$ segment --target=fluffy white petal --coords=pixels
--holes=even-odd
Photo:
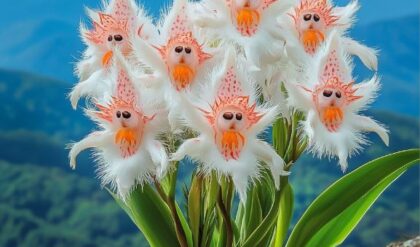
[[[377,55],[378,51],[361,44],[358,42],[350,38],[344,36],[343,41],[343,45],[347,51],[349,53],[358,56],[366,67],[367,67],[371,70],[377,71],[378,67],[378,62]]]
[[[275,184],[276,188],[279,189],[280,183],[280,176],[286,176],[290,174],[289,172],[284,171],[284,165],[285,165],[284,161],[275,151],[272,146],[271,146],[265,142],[261,141],[258,141],[253,147],[256,154],[260,159],[262,161],[269,165]]]
[[[149,153],[151,158],[153,162],[157,167],[157,173],[156,171],[157,176],[159,179],[163,178],[168,168],[168,157],[164,146],[158,141],[155,140],[145,143],[145,147]]]
[[[78,83],[72,90],[69,95],[70,100],[73,108],[76,110],[78,102],[81,97],[86,96],[97,98],[102,98],[102,95],[110,91],[109,85],[107,83],[104,78],[107,73],[105,69],[100,69],[95,72],[86,80]]]
[[[166,66],[157,49],[156,49],[141,39],[135,39],[132,44],[133,48],[134,55],[147,65],[154,69],[154,73],[157,74],[157,78],[158,77],[162,74],[166,74]]]
[[[262,111],[263,116],[261,118],[258,122],[251,126],[248,131],[250,136],[251,135],[256,135],[263,131],[269,126],[279,117],[280,112],[280,108],[279,106],[275,106],[263,111]]]
[[[337,24],[338,28],[343,30],[344,31],[351,27],[354,22],[355,14],[359,9],[360,7],[357,0],[353,0],[347,5],[343,7],[334,7],[332,10],[332,14],[338,17]]]
[[[389,137],[388,132],[385,128],[369,117],[357,115],[354,120],[355,120],[355,125],[359,130],[367,132],[374,132],[378,134],[378,135],[382,140],[386,146],[389,146]]]
[[[367,105],[368,107],[377,96],[377,94],[380,89],[380,78],[375,75],[374,77],[367,81],[359,83],[354,85],[354,88],[358,90],[355,93],[356,96],[362,96],[362,98],[358,99],[348,106],[349,110],[353,112],[357,112],[366,109]]]
[[[206,142],[201,139],[204,137],[200,136],[202,137],[192,138],[194,139],[189,139],[183,142],[176,152],[171,155],[171,160],[175,161],[179,161],[183,159],[187,155],[193,158],[200,155],[201,153],[205,152],[205,146]]]
[[[69,157],[70,163],[70,167],[73,169],[77,168],[76,167],[76,159],[79,153],[86,149],[93,148],[97,148],[103,145],[105,139],[109,138],[109,132],[103,131],[98,131],[92,133],[80,141],[72,144],[68,147],[70,147]]]

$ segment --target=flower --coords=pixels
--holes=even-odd
[[[96,12],[88,10],[89,15],[93,21],[93,28],[89,30],[82,24],[80,28],[82,37],[87,46],[87,48],[83,55],[83,59],[77,64],[76,71],[81,81],[75,86],[70,94],[70,98],[73,108],[77,107],[78,100],[83,96],[93,97],[98,98],[102,96],[102,91],[109,91],[111,86],[104,83],[97,83],[104,81],[103,79],[108,76],[113,55],[113,50],[118,49],[128,58],[132,52],[131,44],[129,40],[132,36],[141,37],[149,42],[153,42],[157,33],[150,18],[146,15],[142,9],[138,8],[133,0],[112,0],[106,7],[104,12]],[[135,64],[136,60],[131,62]]]
[[[247,0],[243,1],[237,0],[205,0],[196,4],[193,13],[194,23],[202,29],[205,34],[207,40],[220,40],[226,43],[236,45],[245,55],[253,71],[264,71],[258,74],[261,78],[257,78],[257,82],[265,80],[266,67],[275,63],[283,57],[284,44],[287,38],[281,32],[275,18],[286,12],[287,8],[292,7],[292,1],[288,0]]]
[[[295,8],[286,16],[283,19],[286,24],[285,31],[292,34],[288,35],[290,38],[287,47],[288,53],[292,59],[296,60],[300,64],[313,58],[325,40],[327,40],[332,32],[340,33],[341,38],[343,39],[342,44],[347,53],[358,56],[367,67],[372,70],[377,70],[377,62],[376,51],[363,45],[352,39],[344,35],[354,22],[354,16],[359,7],[357,0],[353,1],[344,7],[334,7],[329,0],[301,0]]]
[[[282,159],[269,144],[258,139],[257,135],[269,126],[278,116],[278,107],[257,106],[254,86],[250,83],[245,72],[245,68],[238,67],[235,60],[236,55],[231,48],[227,53],[222,70],[212,76],[212,83],[203,88],[203,92],[200,96],[200,100],[190,104],[190,96],[183,97],[183,107],[186,125],[201,133],[198,137],[186,140],[172,156],[173,160],[180,160],[187,155],[193,159],[202,163],[201,170],[207,174],[212,171],[216,171],[219,175],[230,176],[233,182],[242,202],[246,202],[246,193],[250,180],[257,179],[261,168],[258,161],[263,161],[270,167],[277,189],[279,185],[280,175],[288,175],[283,170],[284,163]]]
[[[82,151],[89,148],[95,148],[95,155],[99,161],[99,174],[102,179],[102,185],[109,184],[118,191],[121,198],[125,199],[134,187],[149,181],[153,177],[157,176],[159,178],[163,177],[168,167],[168,158],[164,147],[162,143],[155,138],[165,128],[163,119],[164,113],[144,99],[140,97],[140,92],[133,82],[133,78],[128,69],[120,53],[116,53],[120,63],[113,72],[117,80],[114,96],[106,103],[96,103],[98,111],[91,109],[87,111],[88,116],[100,125],[100,130],[93,132],[82,140],[73,144],[69,155],[70,159],[70,167],[76,168],[76,157]]]
[[[379,79],[375,76],[371,79],[362,83],[354,84],[354,80],[351,75],[352,71],[352,66],[348,55],[344,50],[341,43],[342,39],[334,33],[330,38],[325,47],[321,48],[319,53],[316,58],[315,69],[307,68],[308,73],[308,77],[303,84],[287,83],[287,87],[289,94],[289,101],[291,105],[306,113],[306,120],[301,124],[310,141],[311,151],[321,157],[325,155],[329,157],[333,156],[337,156],[342,170],[345,171],[347,167],[347,158],[361,149],[361,146],[367,142],[362,132],[376,132],[387,146],[389,142],[389,137],[385,128],[370,118],[359,114],[373,99],[379,89]]]
[[[208,62],[212,55],[206,52],[197,35],[189,18],[189,6],[187,0],[175,0],[173,6],[165,18],[162,19],[160,27],[160,43],[163,45],[155,46],[150,45],[140,40],[134,43],[134,48],[136,56],[144,58],[144,62],[152,68],[154,77],[148,81],[146,87],[157,87],[161,89],[168,104],[169,112],[169,117],[173,130],[177,128],[180,114],[179,105],[179,93],[188,90],[195,91],[196,88],[200,87],[199,83],[210,67]]]

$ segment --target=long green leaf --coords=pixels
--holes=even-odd
[[[342,242],[351,232],[370,207],[384,190],[397,178],[408,169],[419,161],[420,150],[414,149],[399,152],[385,156],[369,162],[343,177],[337,181],[328,188],[319,196],[314,201],[308,208],[296,225],[286,245],[291,247],[300,246],[333,246]]]
[[[201,237],[200,226],[201,228],[202,208],[202,177],[198,175],[194,175],[191,184],[191,186],[188,197],[188,216],[191,229],[192,233],[194,246],[197,247],[200,245]]]
[[[162,200],[153,189],[148,185],[144,185],[143,187],[139,187],[133,191],[125,203],[118,198],[117,196],[110,192],[119,205],[123,208],[144,235],[151,247],[179,246],[170,212],[168,208]]]
[[[263,241],[266,236],[266,235],[270,233],[270,229],[274,226],[276,222],[276,218],[278,211],[279,208],[280,192],[276,192],[275,199],[271,208],[269,212],[258,227],[254,230],[246,240],[242,247],[249,247],[260,246],[261,241]]]

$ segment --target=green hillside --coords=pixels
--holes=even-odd
[[[18,246],[22,247],[47,246],[72,246],[77,247],[100,246],[145,246],[143,238],[129,222],[128,218],[122,211],[109,197],[108,193],[100,188],[92,180],[73,175],[56,168],[47,168],[34,165],[12,164],[5,162],[0,162],[0,187],[2,191],[0,195],[0,220],[1,224],[0,239],[0,246],[7,247]]]

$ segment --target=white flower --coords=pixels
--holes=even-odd
[[[80,29],[82,38],[87,47],[83,55],[83,59],[76,65],[76,72],[81,81],[75,86],[70,94],[70,98],[73,108],[76,108],[80,97],[86,96],[97,98],[105,96],[110,96],[103,92],[111,91],[112,85],[106,84],[104,79],[110,74],[110,67],[112,66],[113,50],[118,49],[129,59],[132,52],[132,48],[130,42],[130,37],[137,37],[143,39],[148,42],[155,42],[157,32],[150,19],[141,8],[138,8],[133,0],[112,0],[105,8],[104,12],[96,12],[88,9],[88,13],[93,22],[93,28],[89,31],[82,23]],[[131,62],[135,64],[136,60]]]
[[[285,58],[285,44],[287,39],[277,23],[277,18],[285,13],[287,9],[291,7],[293,0],[205,0],[195,4],[193,15],[195,24],[200,27],[202,32],[207,40],[219,40],[230,45],[234,45],[245,57],[249,64],[250,74],[262,89],[264,98],[270,101],[280,95],[273,95],[271,90],[276,87],[275,92],[279,91],[279,82],[272,82],[273,77],[276,78],[279,70],[278,63]]]
[[[112,75],[111,78],[117,77],[117,81],[114,95],[112,99],[106,103],[97,103],[98,110],[87,110],[88,116],[100,125],[100,130],[96,131],[89,135],[79,142],[73,144],[69,155],[71,168],[76,168],[76,157],[82,151],[89,148],[95,148],[95,155],[99,162],[99,175],[102,179],[102,185],[110,184],[112,188],[116,189],[121,198],[125,199],[129,193],[136,185],[140,185],[149,181],[152,177],[156,176],[160,178],[164,175],[168,167],[168,160],[164,145],[155,138],[165,127],[164,120],[165,112],[160,110],[141,95],[137,87],[133,83],[133,79],[124,62],[120,61],[118,67],[112,71],[117,75]],[[117,54],[117,58],[121,59],[122,55]]]
[[[301,0],[294,9],[290,11],[289,15],[279,19],[283,23],[287,23],[284,27],[284,32],[290,33],[287,45],[288,56],[299,64],[311,59],[317,52],[321,44],[328,39],[332,32],[336,32],[341,34],[343,48],[350,54],[358,56],[367,67],[372,70],[377,70],[377,60],[376,51],[361,44],[344,35],[352,25],[354,21],[354,15],[359,8],[358,1],[354,0],[344,7],[334,7],[329,0]]]
[[[185,0],[175,0],[173,6],[167,14],[161,21],[159,26],[160,32],[160,46],[152,46],[141,40],[137,40],[134,42],[134,50],[137,57],[142,57],[145,63],[153,69],[153,74],[154,78],[147,80],[146,86],[151,87],[160,87],[164,96],[168,104],[170,122],[173,129],[177,129],[180,115],[179,100],[179,92],[190,90],[194,91],[199,85],[199,83],[212,66],[209,63],[212,54],[206,52],[189,18],[189,3]]]
[[[195,138],[186,140],[172,156],[173,160],[181,160],[186,155],[201,163],[201,171],[207,174],[212,171],[216,171],[220,175],[232,177],[233,182],[242,202],[246,202],[246,193],[250,180],[258,179],[260,170],[259,160],[265,162],[271,169],[276,186],[279,186],[280,175],[288,175],[283,170],[284,163],[282,159],[269,144],[258,139],[257,135],[266,129],[276,118],[278,114],[278,107],[257,106],[254,85],[250,83],[243,67],[238,67],[235,60],[236,55],[231,48],[227,53],[222,69],[213,75],[209,84],[204,87],[199,99],[192,104],[188,98],[192,98],[197,95],[183,95],[183,108],[186,124],[190,127],[199,132],[199,136]]]
[[[259,69],[267,64],[270,64],[277,61],[282,54],[285,39],[278,29],[276,17],[284,13],[288,8],[292,6],[292,1],[288,0],[244,0],[205,0],[196,4],[194,12],[194,22],[203,29],[209,39],[220,39],[224,41],[238,46],[244,51],[247,58],[251,62]]]
[[[288,83],[287,86],[290,104],[306,113],[306,119],[303,123],[303,128],[307,134],[310,142],[311,151],[319,156],[337,156],[342,170],[345,171],[347,167],[347,158],[361,149],[362,144],[367,143],[362,132],[376,132],[387,146],[389,142],[389,138],[386,129],[370,118],[359,114],[373,99],[379,89],[379,79],[375,76],[371,79],[362,83],[354,84],[354,80],[351,74],[352,68],[349,56],[343,49],[341,44],[342,40],[336,34],[332,34],[325,47],[321,47],[317,56],[315,66],[311,62],[306,70],[309,74],[304,83]]]

